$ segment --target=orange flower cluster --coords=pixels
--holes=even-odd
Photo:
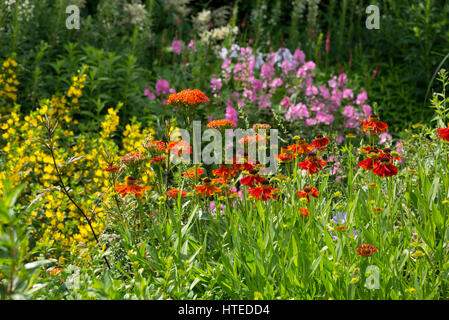
[[[178,93],[174,93],[170,95],[167,101],[168,106],[169,105],[182,106],[195,106],[200,104],[209,102],[210,100],[204,93],[197,89],[185,89]]]
[[[220,120],[214,120],[208,123],[207,126],[208,128],[221,129],[229,129],[233,127],[236,127],[237,125],[234,121],[222,119]]]

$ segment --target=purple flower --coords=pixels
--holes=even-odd
[[[321,95],[323,99],[328,99],[330,97],[330,93],[328,88],[324,85],[318,87]]]
[[[371,116],[371,107],[368,105],[364,105],[363,104],[362,109],[366,118],[369,118],[367,117]]]
[[[314,86],[310,86],[306,88],[306,96],[314,96],[318,94],[318,88]]]
[[[271,81],[270,86],[272,88],[280,87],[283,83],[282,79],[280,78],[275,78],[275,79]]]
[[[290,106],[291,102],[290,104],[290,98],[287,96],[285,96],[282,100],[280,104],[280,105],[284,107],[284,109],[286,109]]]
[[[156,84],[156,95],[167,94],[170,92],[170,88],[169,83],[168,81],[163,79],[159,79]]]
[[[144,95],[148,97],[149,100],[154,100],[156,97],[154,93],[149,91],[149,90],[147,87],[144,91]]]
[[[340,87],[347,83],[348,79],[347,80],[347,75],[345,73],[341,73],[338,78],[338,83]]]
[[[258,107],[260,109],[267,109],[271,107],[271,102],[268,100],[271,98],[271,94],[266,94],[261,96],[260,95]]]
[[[309,112],[306,105],[302,103],[297,103],[299,104],[293,105],[288,109],[288,110],[285,116],[287,120],[292,121],[298,118],[301,119],[308,118],[309,116]]]
[[[215,75],[214,75],[211,80],[211,89],[214,94],[219,94],[222,87],[222,79],[220,78],[216,78]]]
[[[192,49],[194,53],[195,52],[197,51],[196,44],[195,40],[190,40],[189,45],[188,43],[188,48]]]
[[[262,78],[265,79],[271,79],[271,78],[275,73],[275,69],[274,71],[273,65],[267,62],[262,65],[261,74]]]
[[[351,107],[353,106],[346,105],[342,114],[347,117],[350,118],[354,118],[356,116],[356,112],[355,108]]]
[[[304,52],[299,49],[296,49],[293,56],[293,65],[295,69],[299,66],[303,64],[304,64],[305,59],[305,55]]]
[[[173,40],[171,44],[173,51],[178,55],[180,55],[182,50],[181,47],[181,41],[179,40]]]
[[[228,120],[234,121],[236,124],[238,121],[238,114],[236,109],[231,106],[228,105],[226,108],[226,110],[225,119]]]
[[[350,89],[347,88],[343,90],[343,98],[346,99],[353,99],[353,91]]]
[[[337,225],[341,225],[346,223],[347,221],[347,214],[348,213],[344,212],[337,211],[337,213],[336,215],[332,217],[332,221],[334,221]]]
[[[365,90],[363,91],[359,94],[357,96],[356,100],[356,104],[360,105],[361,104],[362,104],[367,101],[368,98],[367,93]]]
[[[379,142],[380,144],[384,144],[390,142],[391,142],[392,138],[392,136],[386,132],[383,133],[379,135],[380,139]]]
[[[336,77],[334,77],[328,81],[328,84],[330,88],[335,88],[337,86],[337,82]]]

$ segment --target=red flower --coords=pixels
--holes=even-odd
[[[268,180],[264,179],[259,182],[259,187],[248,189],[248,193],[253,196],[256,200],[260,200],[262,198],[263,202],[270,198],[275,199],[277,198],[277,194],[273,193],[274,192],[278,191],[279,189],[271,187]]]
[[[316,198],[318,198],[319,194],[319,192],[315,187],[311,186],[307,186],[301,190],[297,192],[298,197],[303,198],[307,198],[308,202],[310,202],[310,196],[312,196]]]
[[[214,195],[216,193],[221,193],[221,189],[217,187],[213,186],[212,181],[211,179],[207,178],[205,179],[204,179],[201,186],[196,186],[195,189],[197,194],[201,194],[204,197],[210,197]]]
[[[312,145],[316,147],[317,150],[325,150],[327,145],[330,141],[329,138],[323,136],[323,134],[317,134],[316,137],[316,139],[312,141]]]
[[[358,166],[366,170],[373,170],[374,166],[377,162],[377,159],[375,158],[367,158],[359,162]]]
[[[187,191],[183,190],[181,194],[179,189],[171,189],[165,194],[168,196],[174,199],[177,199],[180,194],[182,199],[184,197],[189,193]]]
[[[227,180],[227,179],[232,178],[236,176],[241,167],[241,165],[237,164],[220,164],[219,168],[212,171],[213,176],[217,176]]]
[[[134,177],[130,176],[126,178],[126,183],[123,185],[116,185],[115,188],[116,192],[118,192],[123,198],[126,194],[130,193],[134,194],[138,197],[136,198],[141,198],[143,193],[143,191],[148,189],[148,187],[138,186],[138,180]]]
[[[120,166],[115,166],[113,167],[109,166],[104,169],[104,170],[108,172],[112,172],[117,171],[120,169]]]
[[[378,249],[371,245],[367,244],[362,244],[364,245],[360,245],[357,249],[357,253],[361,256],[371,256],[374,252],[378,251]]]
[[[442,139],[446,141],[449,141],[449,128],[438,128],[438,136]]]
[[[387,156],[381,156],[378,160],[374,167],[373,172],[377,175],[381,177],[390,177],[397,174],[398,170],[396,166],[392,164],[393,159]]]
[[[254,170],[250,170],[248,175],[240,180],[240,182],[248,187],[251,187],[256,184],[263,180],[264,178],[259,176],[258,172],[260,171],[257,169],[252,169]]]
[[[154,157],[149,161],[152,163],[163,163],[165,160],[165,156],[156,156],[158,157]]]
[[[317,174],[319,170],[320,170],[326,165],[327,161],[322,160],[324,159],[317,158],[316,153],[309,153],[306,158],[305,161],[299,163],[298,166],[302,168],[303,170],[307,170],[309,175]]]
[[[369,121],[359,120],[359,121],[363,123],[363,129],[365,133],[369,132],[370,135],[374,135],[376,134],[385,132],[388,128],[388,126],[386,123],[380,122],[380,118],[379,117],[375,115],[371,115],[368,120]]]
[[[300,211],[300,215],[302,215],[309,216],[309,212],[310,213],[308,209],[306,208],[300,208],[299,211]]]

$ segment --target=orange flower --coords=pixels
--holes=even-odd
[[[449,141],[449,128],[438,128],[437,132],[439,137],[444,140],[447,141]]]
[[[310,196],[317,198],[319,197],[319,192],[315,187],[311,186],[307,186],[297,193],[298,197],[303,198],[307,198],[308,202],[310,202]]]
[[[300,208],[299,211],[300,211],[300,215],[302,215],[309,216],[309,212],[310,213],[308,209],[306,208]]]
[[[314,146],[307,143],[306,144],[306,140],[303,138],[298,138],[300,139],[296,139],[296,141],[294,144],[287,146],[287,151],[294,155],[295,156],[302,154],[307,154],[313,150],[314,148]]]
[[[221,129],[229,129],[233,127],[236,127],[237,125],[234,121],[222,119],[220,120],[214,120],[208,123],[207,126],[208,128]]]
[[[180,194],[181,198],[185,197],[188,193],[187,191],[183,190],[181,194],[179,189],[171,189],[165,194],[169,197],[174,198],[172,199],[177,199]]]
[[[53,276],[59,275],[63,270],[64,269],[57,267],[59,268],[55,268],[50,271],[50,275]]]
[[[167,102],[168,105],[183,106],[194,106],[198,105],[202,103],[206,103],[210,101],[209,98],[204,95],[204,93],[197,89],[185,89],[178,93],[174,93],[169,95]]]
[[[259,187],[248,189],[248,193],[253,196],[256,200],[260,200],[261,198],[264,202],[265,201],[270,198],[275,199],[277,198],[277,194],[273,193],[279,191],[279,189],[271,187],[268,180],[267,179],[263,179],[258,183]]]
[[[210,197],[214,195],[216,193],[221,193],[221,189],[217,187],[216,187],[212,184],[212,180],[208,178],[205,178],[203,181],[201,186],[195,186],[195,190],[197,194],[201,194],[204,197]]]
[[[126,194],[130,193],[134,194],[138,197],[136,198],[141,198],[143,193],[143,191],[148,189],[148,187],[139,186],[138,183],[138,179],[137,181],[135,177],[129,176],[126,179],[126,183],[123,185],[115,185],[115,189],[123,198]]]
[[[323,134],[317,134],[316,137],[316,139],[312,141],[312,145],[316,147],[318,151],[319,150],[325,150],[327,145],[330,141],[329,138],[323,136]]]
[[[368,120],[369,121],[359,120],[363,125],[363,129],[365,133],[369,132],[370,135],[374,135],[376,134],[385,132],[388,128],[388,126],[386,123],[380,122],[380,118],[379,117],[375,115],[371,115]]]
[[[285,149],[283,148],[282,147],[281,152],[277,157],[279,162],[285,163],[292,162],[293,160],[293,155],[291,154],[285,153]]]
[[[327,161],[322,160],[324,159],[317,158],[316,153],[315,153],[310,152],[307,156],[305,160],[305,161],[299,163],[298,166],[302,168],[303,170],[307,170],[309,175],[317,174],[319,170],[320,170],[326,165]]]
[[[199,168],[195,169],[193,169],[186,171],[183,175],[183,177],[191,178],[200,177],[205,171],[203,169]]]
[[[371,256],[374,252],[378,251],[378,249],[371,245],[367,244],[362,244],[364,245],[360,245],[357,249],[357,253],[361,256]]]

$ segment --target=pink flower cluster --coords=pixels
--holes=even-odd
[[[149,100],[153,100],[157,98],[156,97],[160,99],[161,100],[163,104],[165,104],[167,96],[172,93],[176,93],[174,88],[170,88],[169,82],[167,80],[163,79],[158,79],[155,88],[156,93],[151,92],[147,87],[144,91],[144,95],[148,97]]]
[[[226,119],[236,121],[237,117],[236,106],[255,105],[265,111],[269,111],[274,104],[280,103],[285,112],[285,117],[289,122],[302,121],[307,126],[313,126],[322,124],[329,125],[336,121],[343,128],[358,128],[360,124],[358,120],[366,118],[371,115],[371,107],[366,104],[368,97],[367,92],[363,90],[357,94],[347,85],[348,79],[346,73],[341,73],[324,83],[318,83],[315,77],[316,64],[312,61],[306,61],[305,54],[298,48],[293,54],[286,48],[281,48],[276,52],[270,52],[264,57],[260,52],[254,53],[250,47],[244,48],[234,44],[230,49],[222,48],[219,53],[219,57],[223,60],[220,76],[214,75],[211,81],[211,88],[214,95],[219,97],[222,88],[227,86],[236,88],[231,95],[227,98]],[[281,101],[274,101],[275,93],[282,88],[285,93]]]

